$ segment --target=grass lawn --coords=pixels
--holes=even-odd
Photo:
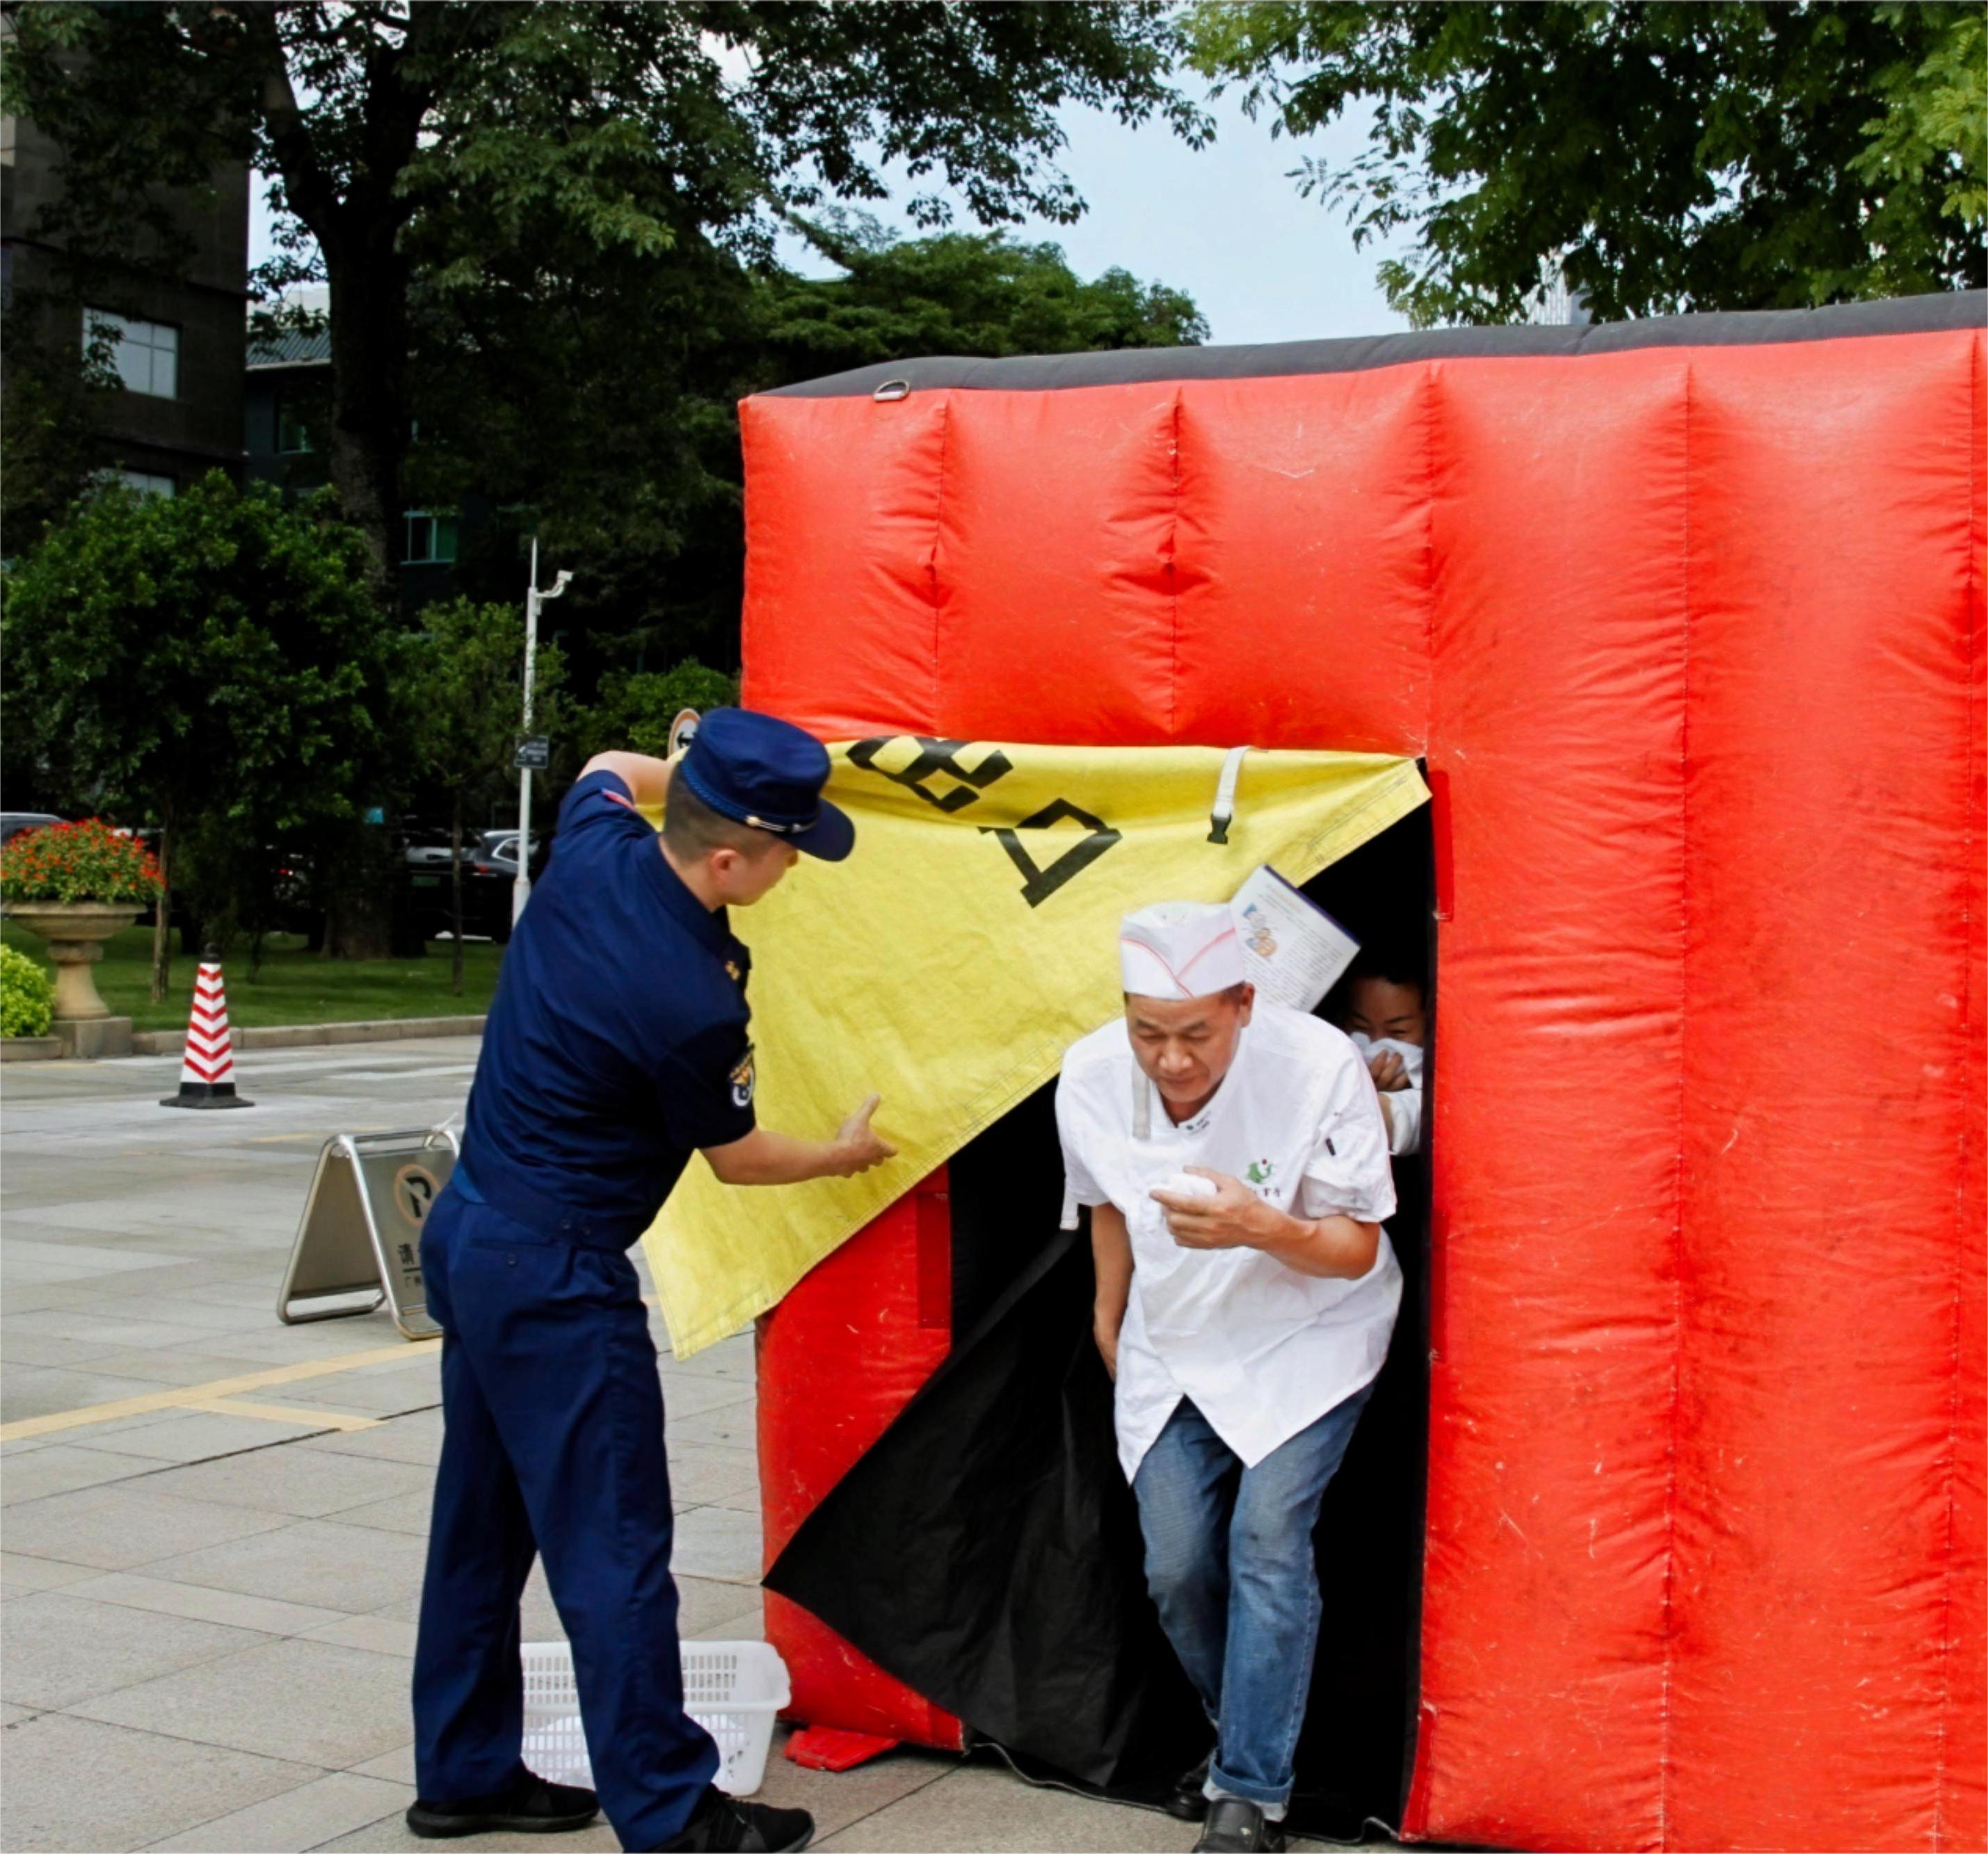
[[[300,936],[270,936],[259,978],[251,984],[245,949],[223,964],[231,1024],[245,1027],[482,1014],[493,997],[503,949],[493,944],[469,942],[465,947],[464,990],[459,996],[451,990],[451,948],[447,941],[431,943],[426,957],[415,960],[335,961],[305,951]],[[139,1030],[184,1029],[198,961],[174,951],[168,998],[156,1005],[149,998],[152,929],[134,927],[110,939],[95,972],[97,989],[113,1015],[130,1016]],[[0,922],[0,938],[48,965],[44,942],[12,921]]]

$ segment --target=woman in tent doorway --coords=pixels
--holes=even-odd
[[[1395,951],[1364,947],[1327,1002],[1327,1015],[1347,1032],[1367,1065],[1378,1092],[1391,1153],[1398,1157],[1418,1153],[1422,1150],[1425,1050],[1428,1019],[1426,987],[1419,964]]]

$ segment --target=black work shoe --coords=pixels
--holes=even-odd
[[[595,1792],[581,1787],[553,1784],[528,1771],[508,1790],[488,1796],[441,1802],[419,1799],[406,1810],[406,1824],[414,1834],[426,1838],[450,1838],[486,1833],[556,1833],[583,1829],[593,1821],[600,1808]]]
[[[1202,1835],[1195,1845],[1195,1854],[1254,1854],[1256,1850],[1280,1851],[1287,1846],[1281,1824],[1268,1821],[1259,1805],[1232,1797],[1220,1797],[1210,1803]]]
[[[1209,1804],[1205,1792],[1213,1752],[1177,1779],[1164,1805],[1168,1813],[1184,1821],[1200,1822],[1207,1815]]]
[[[806,1811],[737,1801],[713,1785],[707,1789],[684,1831],[664,1846],[668,1851],[695,1851],[695,1854],[774,1854],[774,1851],[806,1849],[810,1844],[816,1828],[813,1817]]]

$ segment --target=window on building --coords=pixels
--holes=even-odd
[[[101,341],[108,344],[109,358],[123,386],[129,390],[168,398],[177,397],[178,329],[170,325],[134,319],[93,307],[84,311],[83,347],[87,354]]]
[[[117,471],[117,481],[144,497],[170,498],[176,494],[176,480],[170,474],[125,469]]]
[[[278,450],[282,454],[308,454],[316,450],[308,425],[300,411],[288,400],[279,401],[277,424]]]
[[[403,563],[407,565],[452,564],[457,557],[458,526],[456,517],[413,509],[406,514],[406,544]]]

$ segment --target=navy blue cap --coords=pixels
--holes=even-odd
[[[764,830],[795,848],[827,861],[847,858],[854,843],[854,826],[846,813],[820,796],[831,768],[828,753],[813,736],[789,722],[759,712],[722,707],[704,714],[675,772],[710,809],[736,822]]]

